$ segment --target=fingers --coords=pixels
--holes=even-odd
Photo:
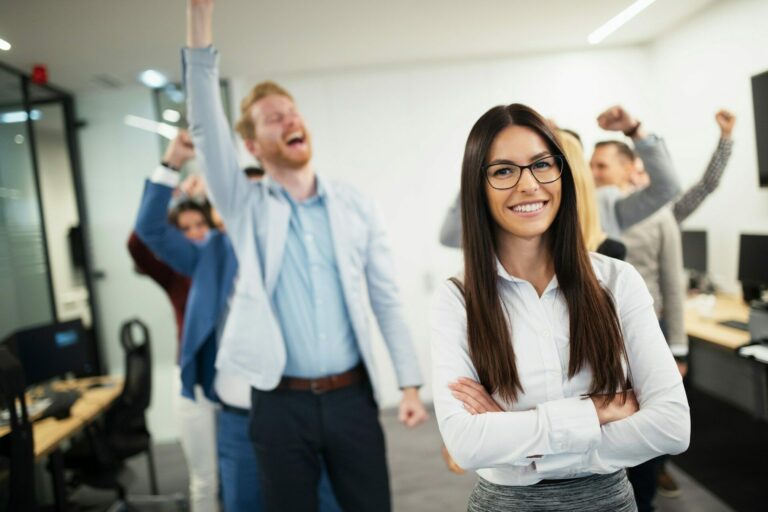
[[[496,403],[479,384],[472,382],[473,386],[460,382],[449,385],[449,387],[452,391],[453,396],[463,403],[468,412],[472,414],[479,414],[489,412],[499,412],[503,410]]]
[[[402,404],[399,410],[398,420],[409,428],[414,427],[426,421],[429,416],[424,407],[420,404]]]
[[[472,394],[458,390],[453,388],[452,393],[455,398],[463,403],[465,407],[469,411],[476,411],[472,413],[477,414],[486,412],[490,412],[486,406],[472,395]]]

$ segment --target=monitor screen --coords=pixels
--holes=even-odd
[[[761,187],[768,187],[768,71],[752,77],[752,88],[755,124],[759,182]]]
[[[703,273],[707,273],[707,231],[682,231],[683,260],[684,264],[684,268]]]
[[[88,345],[85,331],[80,320],[44,325],[17,331],[9,339],[9,348],[18,358],[24,370],[26,385],[34,385],[58,377],[62,377],[71,372],[77,374],[92,373],[92,366],[88,353]]]
[[[740,245],[738,279],[743,283],[754,285],[768,286],[768,235],[761,235],[741,234]]]

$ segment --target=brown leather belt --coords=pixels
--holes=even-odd
[[[354,368],[343,373],[314,379],[307,379],[292,377],[283,377],[276,389],[300,391],[310,391],[316,394],[321,394],[326,392],[340,389],[365,381],[367,376],[364,366],[361,364]]]

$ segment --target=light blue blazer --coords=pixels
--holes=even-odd
[[[217,358],[217,367],[244,378],[254,387],[261,390],[275,389],[282,376],[286,361],[286,350],[280,327],[272,308],[272,297],[280,270],[288,231],[291,209],[287,199],[275,189],[274,183],[268,177],[257,183],[249,183],[239,165],[235,146],[220,100],[217,51],[211,47],[203,49],[183,49],[190,129],[198,158],[205,173],[211,198],[224,221],[240,265],[239,275]],[[323,186],[327,192],[326,203],[344,297],[361,356],[378,397],[377,378],[366,306],[371,306],[392,360],[400,387],[419,386],[422,382],[418,360],[404,316],[403,308],[394,278],[393,258],[382,226],[369,201],[348,186],[322,180]]]

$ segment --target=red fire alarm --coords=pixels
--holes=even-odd
[[[33,66],[31,79],[33,83],[40,85],[44,85],[48,82],[47,67],[41,64],[37,64]]]

